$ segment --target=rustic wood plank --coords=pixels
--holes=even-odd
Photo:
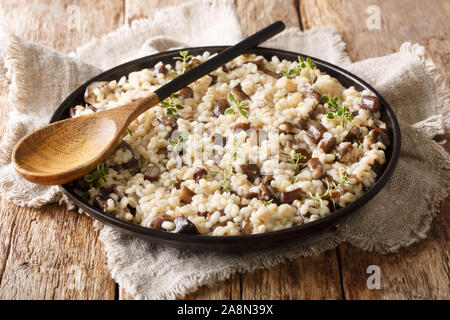
[[[129,0],[125,0],[125,21],[130,24],[134,20],[144,18],[150,18],[154,16],[160,9],[172,6],[181,4],[190,1],[188,0],[155,0],[149,1]]]
[[[37,0],[27,0],[25,1],[15,0],[13,1],[2,1],[0,7],[0,15],[3,19],[3,23],[9,27],[13,32],[26,39],[46,45],[64,52],[68,52],[90,40],[93,37],[99,37],[108,32],[112,31],[122,24],[124,20],[124,0],[103,1],[79,0],[65,0],[61,1]]]
[[[368,58],[385,55],[397,51],[402,43],[408,41],[417,42],[425,46],[437,64],[443,69],[448,68],[450,60],[450,39],[448,35],[450,24],[448,17],[450,10],[450,2],[445,0],[436,0],[431,3],[426,1],[416,0],[399,0],[393,1],[371,0],[299,0],[302,25],[306,29],[318,26],[328,25],[333,26],[347,44],[347,49],[352,60],[357,61]],[[381,28],[369,30],[366,22],[370,15],[366,9],[373,4],[380,8]],[[446,72],[446,79],[450,84],[450,73]]]
[[[91,219],[75,212],[70,212],[56,205],[48,206],[41,209],[21,208],[2,200],[0,204],[0,299],[115,299],[115,285],[106,267],[103,247],[97,237],[97,232],[93,229]],[[0,1],[0,16],[8,27],[21,37],[67,52],[86,42],[93,36],[99,36],[116,28],[123,23],[124,0],[104,1],[60,1],[56,3],[52,1],[14,1]],[[1,80],[0,115],[7,114],[5,81]],[[73,12],[80,12],[80,28],[68,30],[68,22]],[[0,133],[4,128],[5,120],[0,123]]]
[[[242,28],[243,28],[245,35],[249,35],[255,32],[273,22],[280,20],[286,24],[286,27],[299,27],[299,19],[297,5],[294,0],[275,1],[271,0],[255,0],[251,1],[245,0],[236,0],[236,7]]]
[[[434,0],[432,4],[418,0],[399,0],[395,1],[355,0],[350,1],[338,0],[300,0],[300,14],[303,26],[307,29],[315,26],[332,25],[340,33],[347,44],[347,51],[353,61],[387,54],[397,51],[401,44],[406,41],[417,42],[425,46],[431,56],[444,73],[448,84],[450,81],[450,40],[448,34],[450,27],[448,19],[450,12],[450,2],[443,0]],[[339,247],[345,298],[352,299],[448,299],[450,295],[449,281],[448,214],[450,201],[448,197],[442,204],[440,213],[435,222],[427,240],[394,254],[385,256],[373,253],[363,252],[345,245]],[[378,265],[381,269],[382,281],[380,290],[369,290],[366,285],[366,281],[369,276],[366,272],[368,265]],[[381,15],[381,29],[368,30],[366,20],[369,15],[366,11],[370,4],[379,6]]]
[[[253,273],[241,275],[242,283],[242,299],[283,299],[342,299],[342,292],[340,282],[339,266],[336,254],[336,250],[330,250],[319,256],[297,259],[266,270],[260,270]]]

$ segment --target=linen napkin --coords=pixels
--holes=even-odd
[[[449,193],[450,155],[432,138],[449,131],[450,123],[449,115],[450,93],[432,60],[428,59],[424,47],[405,42],[396,53],[388,56],[352,63],[345,52],[345,46],[340,37],[331,28],[320,28],[302,32],[295,28],[291,28],[263,45],[297,52],[322,59],[341,66],[365,79],[381,93],[392,106],[400,121],[402,133],[402,151],[396,170],[388,183],[379,194],[334,231],[324,233],[286,248],[231,254],[216,252],[197,253],[158,246],[126,235],[111,227],[103,226],[99,236],[105,247],[108,263],[112,276],[128,292],[139,299],[170,299],[182,297],[203,285],[210,285],[228,278],[235,272],[250,272],[259,268],[266,268],[294,258],[319,254],[344,242],[361,249],[389,253],[410,245],[425,238],[433,218],[439,210],[439,204]],[[11,151],[16,142],[27,133],[47,123],[60,102],[79,85],[101,71],[130,60],[153,53],[181,47],[233,43],[243,38],[233,0],[200,0],[162,10],[152,19],[138,20],[99,39],[94,39],[68,56],[48,48],[21,39],[12,34],[4,27],[0,28],[0,39],[5,45],[0,50],[0,57],[5,63],[7,79],[10,83],[8,100],[9,110],[8,131],[0,142],[0,191],[2,196],[18,205],[38,207],[55,201],[74,209],[74,205],[61,193],[58,187],[45,187],[28,183],[16,174],[11,164]]]

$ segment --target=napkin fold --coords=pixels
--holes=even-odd
[[[402,132],[402,149],[398,165],[389,182],[373,199],[337,228],[285,248],[230,254],[218,252],[192,252],[158,246],[126,235],[113,228],[101,225],[100,239],[104,243],[109,268],[114,279],[134,297],[142,299],[172,299],[182,297],[203,285],[210,285],[228,278],[235,272],[250,272],[256,269],[271,267],[288,259],[319,254],[344,242],[361,249],[385,253],[394,252],[425,238],[433,218],[439,211],[439,203],[449,194],[450,156],[433,138],[446,133],[450,127],[450,93],[432,60],[428,58],[423,46],[405,42],[395,54],[352,63],[346,53],[341,37],[329,28],[319,28],[302,32],[295,28],[291,28],[262,45],[297,52],[322,59],[343,67],[361,77],[377,89],[391,105],[398,116]],[[154,18],[137,20],[99,39],[94,39],[67,56],[49,48],[23,40],[9,32],[5,26],[0,27],[0,39],[5,45],[0,50],[0,57],[5,65],[0,70],[7,78],[9,83],[7,132],[0,141],[0,191],[3,197],[19,205],[38,207],[53,202],[67,205],[71,210],[76,207],[56,186],[46,187],[28,183],[16,174],[11,163],[11,150],[21,137],[47,123],[61,101],[78,86],[103,70],[133,59],[161,51],[190,46],[232,44],[243,38],[233,0],[196,0],[180,6],[160,10]]]

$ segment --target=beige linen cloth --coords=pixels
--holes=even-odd
[[[289,259],[318,254],[344,242],[361,249],[385,253],[393,252],[425,238],[433,218],[439,209],[439,202],[448,195],[450,156],[431,138],[445,133],[449,128],[450,93],[432,61],[427,56],[423,47],[409,43],[403,44],[398,52],[388,56],[352,63],[345,52],[345,46],[340,37],[327,27],[304,32],[291,28],[263,45],[298,52],[319,58],[341,66],[365,79],[379,91],[393,107],[400,121],[402,133],[402,151],[398,165],[391,179],[382,191],[336,230],[299,243],[288,249],[237,254],[213,253],[196,253],[161,247],[125,235],[110,227],[102,227],[100,238],[104,244],[113,278],[133,296],[143,299],[170,299],[184,296],[203,285],[210,285],[228,278],[235,272],[250,272],[256,269],[269,267]],[[8,132],[2,139],[0,147],[0,192],[3,197],[19,205],[38,207],[51,202],[66,203],[70,209],[74,207],[57,187],[43,187],[26,182],[15,173],[11,164],[11,151],[16,142],[27,133],[47,123],[60,102],[75,88],[101,71],[135,58],[157,52],[179,47],[234,43],[243,37],[232,0],[220,1],[194,1],[178,7],[163,9],[151,20],[139,20],[99,39],[94,39],[68,56],[42,46],[25,41],[11,34],[3,27],[0,31],[1,49],[0,56],[5,62],[4,70],[10,83]]]

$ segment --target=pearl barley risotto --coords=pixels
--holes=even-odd
[[[269,60],[254,54],[245,54],[191,84],[141,115],[129,126],[127,134],[114,154],[94,171],[75,183],[75,191],[106,212],[119,218],[145,227],[170,232],[218,236],[260,233],[278,230],[320,219],[359,198],[375,181],[385,160],[385,149],[390,145],[386,124],[379,120],[379,101],[372,92],[343,87],[340,82],[319,70],[310,60],[299,57],[298,61],[281,61],[275,56]],[[71,117],[116,107],[146,95],[210,57],[208,51],[194,58],[185,51],[170,65],[159,62],[152,68],[134,72],[116,81],[92,83],[85,92],[85,105],[79,105],[71,109]]]

